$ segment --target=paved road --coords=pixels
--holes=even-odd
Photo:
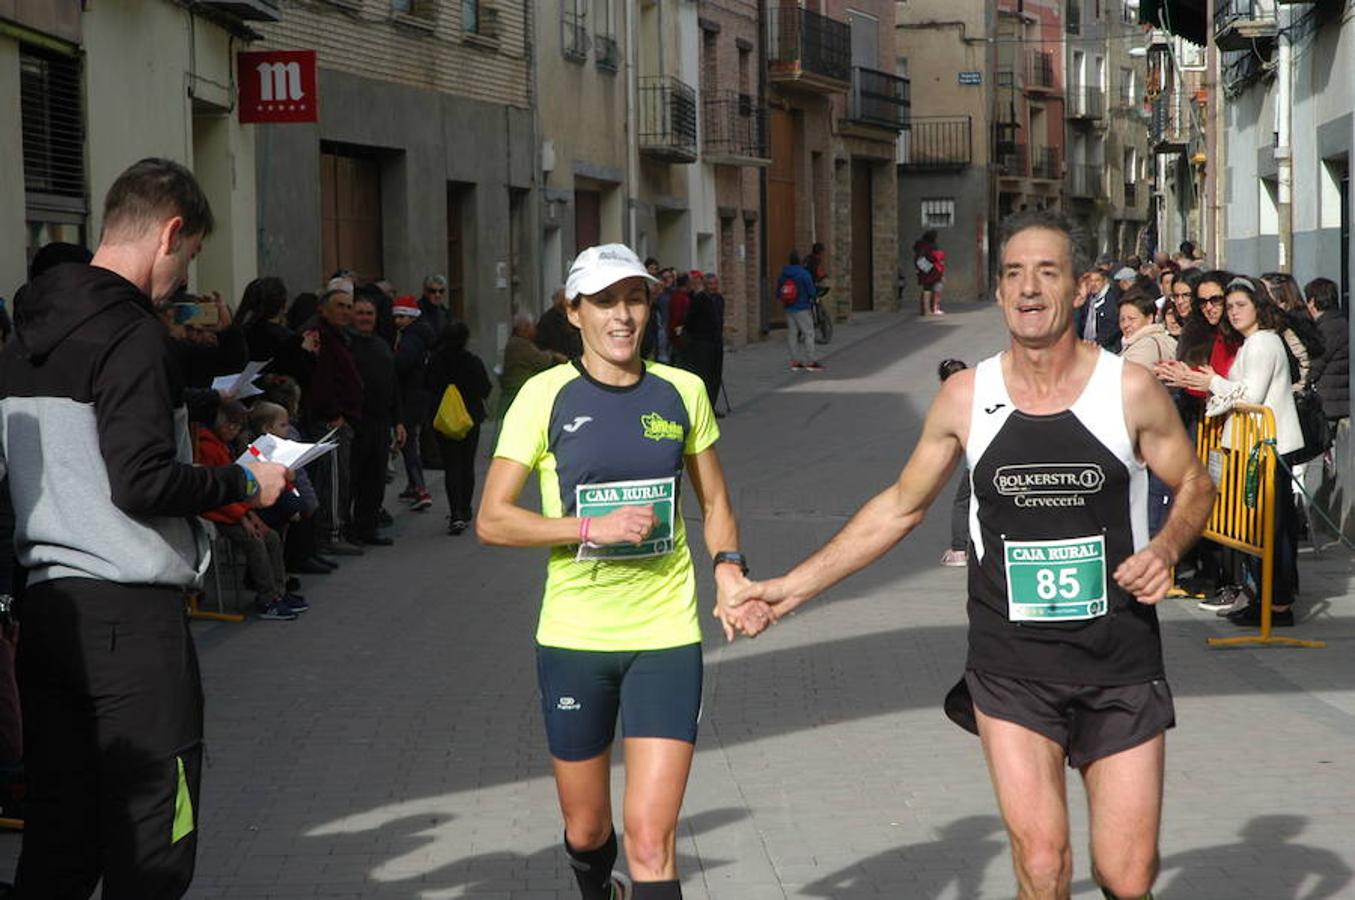
[[[307,586],[315,608],[298,622],[202,626],[199,633],[209,704],[203,847],[193,898],[573,898],[538,716],[531,640],[543,570],[543,553],[487,549],[441,531],[441,498],[431,514],[399,514],[398,542]],[[949,724],[938,707],[964,660],[963,572],[936,566],[948,532],[944,503],[903,547],[756,641],[724,646],[708,621],[705,718],[679,841],[685,896],[699,900],[786,898],[1004,898],[1015,894],[1006,847],[976,739]],[[1227,627],[1190,606],[1163,607],[1163,628],[1180,724],[1170,737],[1160,900],[1355,897],[1355,673],[1351,559],[1331,552],[1303,560],[1305,603],[1316,612],[1295,631],[1328,638],[1327,650],[1208,650],[1202,641]],[[840,330],[823,376],[788,373],[779,343],[750,348],[727,360],[734,414],[722,420],[722,452],[756,574],[780,572],[831,535],[860,503],[896,475],[936,387],[935,364],[948,355],[972,360],[999,347],[1002,327],[994,311],[967,306],[941,321],[875,314]],[[1087,881],[1085,803],[1073,788],[1078,898],[1099,897]],[[710,578],[701,564],[703,604],[710,598]],[[18,844],[0,837],[6,865]]]

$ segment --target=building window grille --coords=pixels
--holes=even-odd
[[[953,227],[955,219],[955,200],[951,198],[930,198],[921,200],[921,225],[924,229],[947,228]]]

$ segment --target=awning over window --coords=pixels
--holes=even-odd
[[[1199,45],[1205,45],[1207,41],[1207,0],[1142,0],[1139,10],[1139,21],[1167,31]]]

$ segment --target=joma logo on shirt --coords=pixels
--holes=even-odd
[[[683,429],[680,424],[665,420],[661,415],[655,412],[651,412],[642,416],[640,421],[644,429],[644,437],[655,441],[668,440],[682,441],[684,437]]]

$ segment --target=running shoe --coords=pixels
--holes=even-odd
[[[256,604],[256,617],[261,620],[274,621],[291,621],[298,618],[298,613],[289,608],[282,600],[278,599],[267,600],[261,599]]]
[[[801,371],[806,368],[803,364],[797,361],[791,361],[789,368],[792,371]]]
[[[414,502],[418,497],[420,492],[417,488],[409,487],[397,495],[397,499],[408,502]]]
[[[295,593],[288,592],[283,595],[282,602],[288,610],[296,613],[300,613],[311,609],[310,605],[303,596]]]
[[[415,511],[423,511],[429,509],[433,504],[433,499],[428,491],[424,490],[419,493],[417,497],[411,505],[411,509]]]
[[[967,550],[947,549],[941,557],[940,564],[947,567],[963,567],[967,565]]]
[[[452,536],[458,536],[464,533],[469,527],[467,521],[456,519],[449,520],[448,530],[448,534]]]
[[[1213,595],[1199,601],[1197,605],[1202,610],[1216,612],[1220,610],[1230,610],[1234,607],[1241,592],[1241,587],[1236,585],[1224,585],[1216,589]]]
[[[632,893],[632,885],[630,879],[625,875],[621,873],[613,872],[611,876],[611,900],[630,900]]]
[[[826,367],[816,361],[803,366],[806,371],[817,372],[825,371]]]

